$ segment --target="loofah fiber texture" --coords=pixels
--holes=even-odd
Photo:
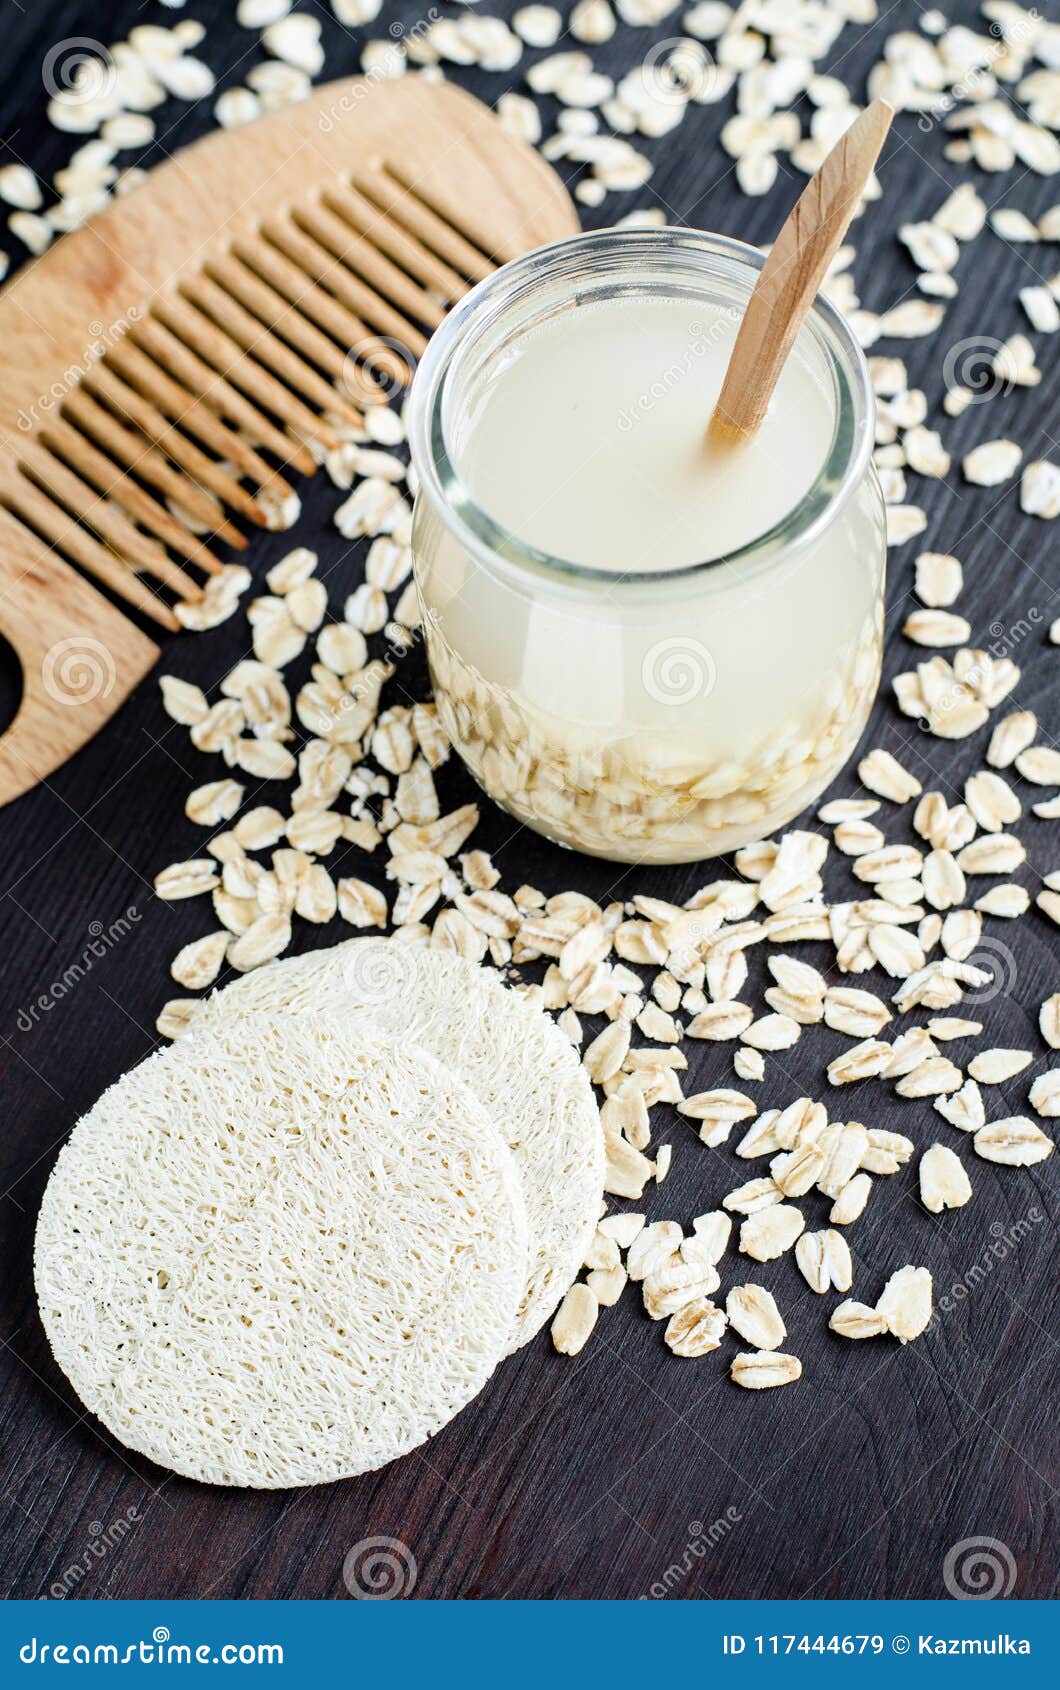
[[[186,1476],[212,1483],[272,1488],[327,1482],[379,1467],[429,1438],[480,1390],[505,1351],[527,1279],[527,1224],[514,1158],[475,1095],[426,1053],[403,1042],[400,1047],[367,1017],[249,1015],[197,1030],[125,1075],[78,1125],[52,1171],[38,1222],[34,1269],[42,1319],[56,1359],[87,1407],[125,1444]]]
[[[600,1119],[590,1083],[568,1039],[547,1014],[506,987],[495,972],[430,943],[363,937],[297,958],[277,960],[213,993],[196,1025],[202,1026],[245,1008],[306,1014],[322,1008],[338,1014],[365,1009],[393,1038],[413,1040],[469,1084],[511,1146],[521,1178],[530,1229],[530,1272],[511,1343],[513,1350],[528,1342],[548,1320],[580,1269],[597,1223],[603,1194],[604,1152]]]

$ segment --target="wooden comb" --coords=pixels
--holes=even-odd
[[[0,386],[0,625],[24,667],[23,704],[0,744],[0,803],[6,803],[53,771],[91,737],[153,665],[159,650],[86,576],[154,622],[176,628],[171,599],[201,596],[201,577],[221,569],[203,534],[241,549],[248,543],[237,521],[275,528],[291,491],[287,473],[312,473],[319,455],[341,442],[337,424],[360,421],[357,398],[379,397],[374,371],[419,356],[449,305],[503,261],[578,230],[576,212],[558,177],[532,150],[508,136],[488,109],[459,89],[409,76],[395,81],[354,78],[319,87],[311,98],[239,130],[211,134],[157,168],[143,184],[24,268],[0,293],[0,340],[6,355]]]

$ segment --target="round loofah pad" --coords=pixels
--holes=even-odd
[[[520,1348],[547,1322],[579,1270],[598,1220],[603,1191],[604,1151],[599,1115],[590,1083],[568,1039],[545,1013],[507,988],[494,972],[430,943],[364,937],[301,957],[279,960],[241,978],[211,996],[196,1026],[212,1025],[218,1017],[248,1008],[304,1014],[322,1008],[337,1014],[364,1008],[391,1035],[415,1041],[468,1083],[511,1146],[521,1178],[530,1229],[530,1273],[510,1348]]]
[[[88,1408],[125,1444],[192,1479],[267,1488],[327,1482],[379,1467],[429,1438],[478,1392],[507,1348],[527,1274],[527,1227],[519,1180],[510,1151],[471,1090],[423,1051],[391,1039],[366,1017],[249,1015],[198,1029],[124,1076],[78,1125],[52,1172],[38,1222],[34,1269],[42,1319],[56,1359]]]

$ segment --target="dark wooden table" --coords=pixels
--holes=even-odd
[[[163,713],[151,679],[85,753],[0,818],[3,1258],[0,1584],[10,1596],[344,1597],[343,1557],[364,1539],[381,1535],[409,1546],[423,1597],[739,1597],[942,1596],[946,1552],[969,1537],[998,1540],[1015,1563],[1014,1595],[1045,1597],[1056,1573],[1049,1401],[1055,1382],[1056,1331],[1050,1315],[1051,1163],[1028,1171],[992,1167],[966,1152],[976,1191],[969,1209],[935,1219],[918,1204],[913,1167],[879,1186],[854,1234],[859,1284],[871,1295],[904,1262],[927,1263],[949,1308],[916,1345],[840,1342],[789,1257],[754,1274],[776,1292],[806,1371],[799,1386],[755,1398],[730,1385],[721,1353],[699,1363],[675,1359],[629,1293],[575,1362],[555,1357],[545,1334],[501,1368],[481,1397],[423,1451],[361,1480],[298,1493],[250,1493],[199,1488],[128,1454],[82,1411],[51,1359],[35,1309],[30,1266],[35,1213],[59,1144],[104,1086],[150,1051],[173,952],[206,926],[197,905],[156,902],[151,877],[198,842],[182,800],[209,770]],[[1060,653],[1046,644],[1060,573],[1049,525],[1021,516],[1013,489],[973,489],[954,473],[944,482],[911,482],[931,521],[924,543],[962,558],[974,640],[1022,665],[1017,701],[1057,733]],[[256,36],[236,29],[224,0],[194,0],[183,15],[135,0],[31,6],[4,0],[0,159],[23,158],[50,177],[73,144],[44,123],[41,60],[59,38],[120,38],[134,23],[200,16],[210,29],[201,53],[231,85],[257,56]],[[943,133],[902,118],[886,153],[884,206],[857,226],[857,275],[865,305],[881,309],[910,292],[915,273],[894,235],[898,222],[929,215],[956,181],[971,178],[987,199],[1040,215],[1056,197],[1055,185],[1021,171],[987,177],[946,163]],[[635,203],[756,241],[770,237],[800,184],[786,171],[765,201],[741,196],[716,137],[732,103],[691,109],[680,131],[649,147],[657,173]],[[1056,249],[1013,247],[988,234],[960,263],[961,291],[934,340],[892,344],[938,408],[945,352],[966,338],[1004,336],[1024,327],[1016,291],[1057,266]],[[493,850],[509,886],[527,879],[551,892],[576,883],[601,899],[645,888],[680,900],[706,877],[702,868],[628,873],[561,853],[486,807],[477,843]],[[1034,911],[1016,926],[988,923],[1002,990],[984,1009],[990,1043],[1031,1046],[1049,1067],[1035,1024],[1039,1002],[1060,985],[1056,930]],[[1047,382],[941,423],[955,459],[979,440],[1012,433],[1032,459],[1059,453],[1056,385]],[[865,741],[889,746],[926,784],[954,794],[981,760],[984,737],[952,746],[918,732],[883,693]],[[704,1151],[676,1115],[661,1130],[677,1149],[669,1183],[648,1193],[649,1214],[689,1221],[733,1186],[733,1159]],[[313,484],[297,538],[320,546],[339,603],[364,564],[329,525],[335,490]],[[770,1060],[762,1106],[814,1087],[842,1040],[814,1029],[787,1058]],[[174,643],[164,667],[210,686],[244,649],[240,616],[211,634]],[[847,28],[832,59],[855,90],[893,29],[914,26],[919,7],[902,0],[872,29]],[[841,1111],[931,1142],[938,1118],[873,1086],[844,1093]],[[892,552],[887,671],[909,667],[918,655],[897,631],[911,606],[913,544]],[[652,31],[625,29],[594,57],[601,69],[626,69],[679,29],[679,12]],[[167,104],[147,165],[211,127],[211,100],[198,109]],[[1018,876],[1033,892],[1060,861],[1056,824],[1021,823],[1031,859]],[[353,72],[361,40],[324,15],[328,76]],[[707,1045],[693,1051],[693,1089],[731,1082],[731,1050]],[[277,535],[257,540],[250,559],[259,573],[292,544]],[[470,782],[454,760],[442,779],[447,801],[470,797]],[[494,101],[509,78],[459,73],[459,81]],[[418,654],[403,668],[403,688],[422,697],[427,679]],[[1028,1075],[1004,1088],[1004,1114],[1023,1109]],[[587,224],[620,216],[635,200],[614,196]],[[415,7],[398,4],[368,34],[382,34],[392,14],[414,22]],[[954,0],[949,16],[974,24],[972,0]],[[348,855],[339,872],[379,873]],[[302,947],[323,937],[303,926]]]

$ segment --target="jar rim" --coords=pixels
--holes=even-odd
[[[727,566],[765,563],[813,543],[835,518],[866,475],[874,442],[875,398],[865,356],[844,316],[819,293],[806,320],[829,355],[839,391],[832,439],[818,475],[789,512],[760,535],[724,553],[667,570],[618,571],[572,561],[541,551],[492,517],[469,493],[457,470],[445,432],[443,416],[445,391],[461,355],[476,339],[466,331],[491,306],[498,317],[515,301],[529,298],[535,289],[585,270],[597,277],[601,266],[643,265],[668,256],[730,260],[730,278],[738,279],[742,270],[757,273],[766,258],[761,250],[732,237],[669,225],[659,228],[605,229],[574,235],[534,249],[501,266],[460,299],[433,334],[415,372],[408,399],[409,441],[420,488],[476,561],[545,576],[552,584],[581,589],[594,584],[649,584],[657,594],[671,582],[685,584]]]

